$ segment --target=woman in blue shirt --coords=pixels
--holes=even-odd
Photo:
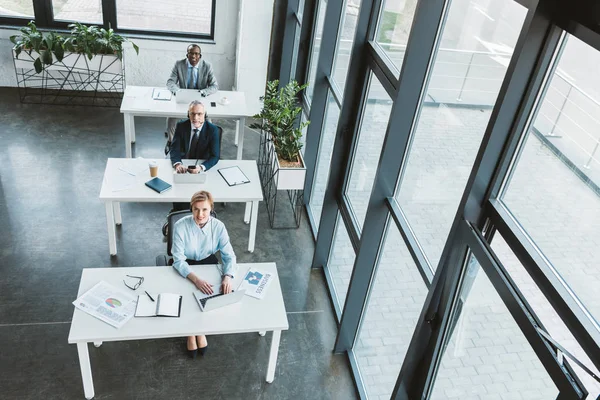
[[[229,236],[223,223],[217,219],[212,217],[211,213],[214,207],[213,195],[206,191],[199,191],[192,196],[190,203],[192,214],[179,220],[174,226],[172,250],[174,261],[173,266],[183,277],[192,281],[199,290],[206,294],[211,294],[217,289],[194,273],[189,266],[201,264],[217,264],[218,260],[214,254],[220,250],[223,264],[222,278],[220,292],[226,294],[232,292],[232,285],[231,281],[236,268],[236,257],[230,242]],[[187,348],[191,356],[195,358],[199,349],[203,356],[208,346],[206,335],[187,337]]]

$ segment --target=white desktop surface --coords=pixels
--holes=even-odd
[[[164,88],[141,86],[134,86],[128,85],[125,89],[120,111],[124,116],[124,126],[126,157],[132,157],[131,143],[136,141],[134,116],[187,118],[188,104],[177,104],[175,94],[168,100],[154,100],[152,94],[154,89],[160,89],[167,90]],[[201,97],[197,90],[184,89],[185,91],[198,92],[199,100],[205,105],[205,109],[208,118],[229,118],[238,119],[234,143],[238,146],[237,159],[242,159],[245,117],[249,116],[244,92],[220,90],[206,97]],[[219,103],[223,97],[227,97],[230,102],[226,105]],[[211,102],[216,102],[215,108],[211,106]]]
[[[108,268],[83,268],[77,298],[101,280],[129,291],[122,282],[126,275],[143,276],[145,282],[135,291],[130,292],[135,295],[145,295],[145,290],[152,294],[168,292],[182,295],[181,316],[177,318],[165,317],[134,317],[121,328],[117,329],[75,308],[68,338],[68,343],[77,345],[85,396],[88,400],[94,397],[94,391],[88,345],[92,341],[98,348],[103,342],[181,337],[205,334],[209,335],[251,332],[259,332],[263,337],[266,331],[273,331],[269,356],[266,381],[270,383],[274,380],[274,376],[281,331],[289,329],[287,316],[275,263],[254,263],[250,264],[239,264],[234,281],[234,288],[249,268],[256,268],[275,275],[264,298],[259,300],[246,295],[240,302],[207,312],[201,312],[192,294],[196,289],[192,282],[184,278],[172,267],[130,267]],[[206,266],[191,266],[200,277],[209,278],[218,278],[219,274],[215,265]],[[181,357],[188,357],[182,353]]]
[[[169,159],[157,159],[159,178],[172,185],[171,189],[159,194],[148,187],[144,184],[151,179],[147,159],[108,158],[99,197],[105,203],[110,255],[117,255],[115,226],[122,223],[120,207],[120,202],[189,202],[193,194],[201,190],[206,190],[210,192],[216,202],[246,202],[244,221],[250,225],[248,251],[254,252],[258,207],[263,198],[256,160],[219,160],[217,164],[206,172],[207,176],[206,182],[202,184],[194,183],[174,183],[173,178],[174,170]],[[233,186],[229,186],[219,173],[219,169],[237,165],[249,179],[249,183]],[[136,175],[132,176],[118,168],[124,168],[128,170],[136,170]],[[182,160],[185,165],[194,164],[196,160]]]

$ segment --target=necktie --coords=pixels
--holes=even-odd
[[[199,129],[194,129],[193,132],[193,136],[188,153],[188,158],[193,159],[193,158],[197,158],[197,146],[199,139]]]
[[[196,77],[195,68],[191,66],[189,67],[188,68],[188,72],[187,87],[188,89],[192,89],[196,88]]]

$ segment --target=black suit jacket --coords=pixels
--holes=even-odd
[[[216,164],[220,157],[219,131],[217,126],[207,121],[205,121],[199,133],[199,138],[197,150],[196,158],[206,160],[202,163],[207,171]],[[182,161],[182,158],[187,154],[190,141],[192,127],[191,122],[188,118],[177,123],[171,147],[170,156],[172,164]]]

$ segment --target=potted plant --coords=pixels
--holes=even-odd
[[[301,151],[302,147],[302,130],[311,122],[308,121],[298,124],[298,120],[302,110],[298,103],[297,95],[309,85],[299,85],[297,81],[292,81],[283,87],[279,89],[279,80],[267,82],[265,94],[261,99],[263,107],[260,113],[253,116],[260,122],[249,125],[252,129],[260,129],[265,137],[266,154],[274,153],[274,157],[269,157],[278,190],[295,190],[303,189],[306,171]]]
[[[74,67],[103,72],[109,66],[114,64],[117,59],[122,61],[123,51],[123,43],[128,40],[117,34],[111,29],[107,30],[96,26],[88,26],[78,23],[70,24],[71,33],[65,37],[53,32],[45,34],[37,29],[34,21],[30,21],[27,26],[20,29],[20,35],[14,35],[10,37],[13,47],[16,68],[30,68],[30,64],[33,60],[33,66],[38,74],[45,70],[44,66],[54,66],[50,69],[69,69]],[[91,61],[98,55],[102,56],[94,63],[89,63],[84,59],[80,61],[79,54],[84,54]],[[31,58],[19,61],[19,55],[24,51]],[[136,54],[139,54],[139,48],[135,43],[131,42]],[[119,73],[123,70],[119,61],[118,66]],[[105,56],[113,59],[103,60]]]

